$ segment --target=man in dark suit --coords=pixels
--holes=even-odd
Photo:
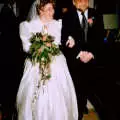
[[[104,38],[104,27],[102,15],[98,13],[95,9],[89,8],[88,4],[88,0],[73,0],[73,8],[64,15],[62,23],[62,35],[61,40],[63,48],[63,52],[66,57],[69,69],[75,86],[77,97],[78,102],[79,120],[81,120],[83,116],[84,111],[86,110],[86,106],[87,100],[88,99],[91,101],[102,120],[104,119],[107,120],[104,115],[104,106],[102,106],[101,101],[98,94],[102,86],[98,85],[101,81],[95,79],[99,76],[96,77],[97,71],[97,67],[103,65],[104,58],[103,54]]]
[[[20,51],[19,50],[19,43],[20,45],[18,34],[19,36],[18,28],[18,24],[19,24],[15,15],[12,8],[13,2],[12,0],[5,0],[4,3],[4,5],[1,10],[0,15],[0,45],[1,45],[0,49],[1,53],[0,64],[0,104],[5,108],[5,112],[7,109],[9,114],[15,103],[16,95],[19,82],[19,62]]]

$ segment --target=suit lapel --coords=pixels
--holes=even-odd
[[[88,8],[88,19],[92,17],[93,15],[92,16],[93,13],[92,8]]]
[[[79,18],[77,11],[76,7],[74,12],[75,12],[74,16],[75,15],[74,19],[75,17],[75,23],[77,27],[81,29],[81,26]]]
[[[94,9],[90,8],[88,10],[88,19],[92,19],[93,23],[91,24],[94,24],[96,20],[95,16]],[[89,28],[93,27],[89,25]],[[88,24],[89,24],[89,23],[88,22]]]

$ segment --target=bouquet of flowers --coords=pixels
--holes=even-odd
[[[41,80],[45,80],[44,81],[49,79],[51,77],[50,72],[50,63],[52,59],[52,57],[60,54],[60,51],[58,46],[54,43],[53,44],[54,38],[54,37],[50,35],[47,34],[49,33],[42,32],[34,34],[33,35],[30,40],[30,41],[32,44],[30,48],[30,57],[34,65],[36,62],[40,64],[39,65],[41,73]]]

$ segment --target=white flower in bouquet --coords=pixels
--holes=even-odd
[[[44,35],[48,34],[48,30],[46,25],[44,25],[42,29],[42,35]]]

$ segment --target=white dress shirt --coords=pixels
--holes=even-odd
[[[77,10],[77,12],[79,17],[80,25],[82,22],[82,17],[83,17],[81,13],[81,11]],[[87,20],[88,18],[88,10],[89,9],[85,10],[84,14]]]

